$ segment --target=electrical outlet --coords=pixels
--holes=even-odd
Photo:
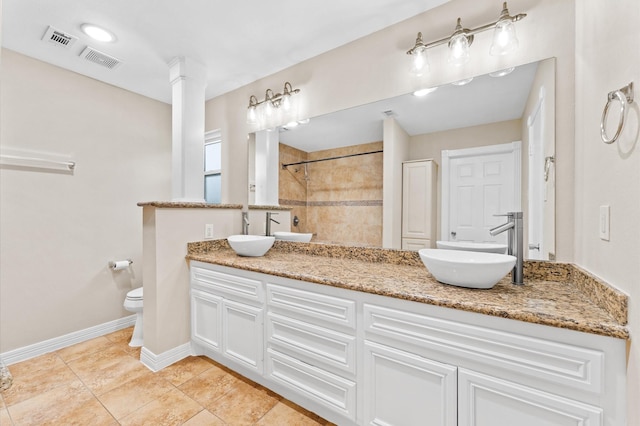
[[[605,241],[610,241],[610,205],[604,205],[600,206],[599,219],[599,238]]]
[[[214,231],[213,224],[206,224],[205,227],[205,239],[210,239],[214,238]]]

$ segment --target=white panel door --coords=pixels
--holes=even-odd
[[[459,387],[458,408],[460,425],[473,426],[576,426],[602,425],[603,417],[602,409],[556,395],[483,374],[460,368],[458,371]]]
[[[219,352],[221,348],[221,312],[222,298],[218,296],[195,289],[191,289],[191,336],[194,341],[215,352]]]
[[[222,334],[223,338],[223,354],[229,358],[261,374],[263,370],[263,310],[259,308],[225,299],[223,301],[222,320],[223,330]]]
[[[397,425],[407,426],[430,425],[434,426],[447,425],[457,425],[457,390],[456,367],[427,359],[418,355],[368,341],[364,341],[365,356],[364,393],[365,424],[382,426]]]
[[[519,141],[514,143],[451,151],[443,151],[443,197],[442,201],[443,219],[442,239],[453,241],[490,242],[507,243],[507,232],[494,236],[489,235],[489,229],[506,221],[506,218],[493,216],[513,211],[520,211],[520,166],[521,158]]]

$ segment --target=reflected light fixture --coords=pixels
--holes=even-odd
[[[422,97],[437,90],[437,87],[428,87],[430,88],[425,88],[417,90],[413,92],[413,95],[417,97]]]
[[[518,40],[516,36],[514,23],[525,18],[527,14],[518,14],[512,17],[509,13],[506,2],[504,2],[502,11],[497,21],[472,29],[463,28],[459,17],[457,20],[457,24],[452,35],[429,43],[424,43],[420,31],[414,46],[406,52],[412,58],[412,73],[419,76],[428,70],[427,49],[447,43],[450,50],[448,62],[455,66],[461,66],[469,60],[469,49],[474,39],[474,35],[489,30],[494,29],[493,41],[490,48],[490,55],[506,55],[518,48]]]
[[[264,99],[260,101],[253,95],[250,96],[247,112],[247,123],[255,127],[256,126],[260,129],[272,127],[288,122],[295,121],[297,112],[294,95],[299,93],[301,89],[293,89],[290,83],[286,82],[282,93],[275,93],[270,89],[266,90]]]
[[[104,42],[114,42],[116,39],[115,35],[110,31],[96,25],[87,23],[81,25],[81,31],[93,39],[97,41]]]

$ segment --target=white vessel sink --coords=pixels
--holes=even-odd
[[[270,236],[248,235],[232,235],[227,238],[227,240],[232,249],[240,256],[255,257],[263,256],[273,245],[276,237]]]
[[[503,254],[476,252],[457,250],[431,249],[422,249],[417,252],[430,273],[440,282],[461,287],[485,289],[491,288],[509,272],[513,269],[517,257]]]
[[[437,241],[436,244],[437,248],[441,249],[470,251],[479,252],[494,253],[505,254],[507,250],[507,245],[503,244],[493,243],[478,243],[474,242],[454,241]]]
[[[304,243],[310,242],[312,237],[312,233],[300,233],[292,232],[278,231],[273,233],[276,239],[281,240],[299,242],[306,242]]]

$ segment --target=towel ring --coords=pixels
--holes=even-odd
[[[601,138],[605,144],[610,144],[616,141],[620,135],[623,129],[626,113],[627,104],[633,103],[634,96],[633,93],[633,81],[626,86],[618,90],[609,93],[607,103],[602,114],[600,130],[601,130]],[[620,103],[620,117],[617,130],[612,138],[608,138],[605,127],[605,124],[609,109],[612,103],[616,98]]]

